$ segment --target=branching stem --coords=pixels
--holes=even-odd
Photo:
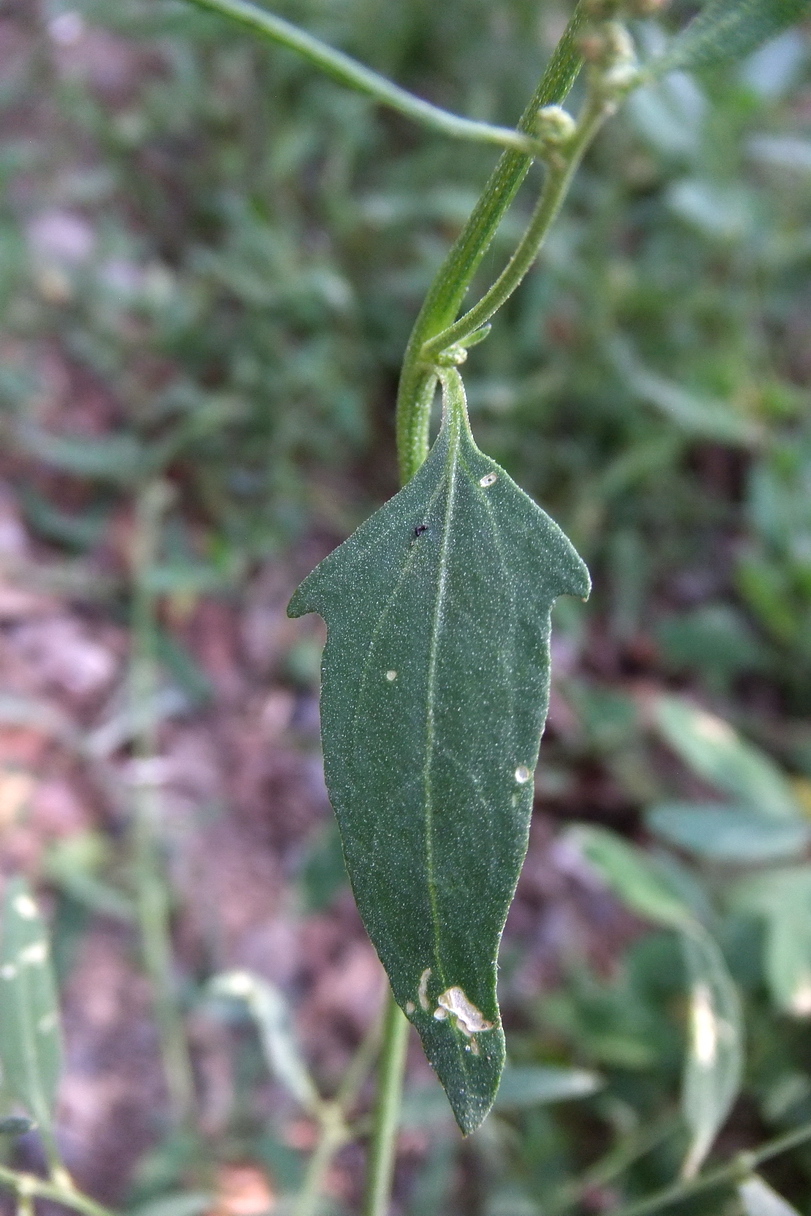
[[[542,191],[529,224],[515,251],[501,274],[480,300],[462,317],[423,345],[421,355],[424,362],[429,364],[451,345],[461,342],[488,321],[516,289],[531,267],[559,211],[584,152],[610,111],[610,106],[597,96],[592,96],[587,103],[570,144],[550,157]]]
[[[0,1186],[6,1187],[14,1193],[23,1209],[34,1199],[42,1199],[60,1204],[86,1216],[115,1216],[112,1212],[72,1187],[67,1183],[63,1184],[58,1181],[47,1181],[31,1174],[17,1172],[0,1165]]]
[[[435,371],[424,363],[424,347],[454,323],[469,286],[501,222],[531,166],[532,157],[509,149],[503,153],[470,217],[435,278],[413,328],[406,352],[398,392],[397,419],[397,445],[401,479],[403,485],[411,479],[427,455],[430,415],[436,382]],[[563,102],[574,82],[582,63],[578,42],[586,17],[586,4],[580,0],[574,14],[518,124],[518,129],[528,136],[534,134],[539,108]]]
[[[773,1139],[754,1150],[739,1153],[729,1162],[692,1179],[679,1181],[642,1200],[617,1210],[611,1216],[648,1216],[678,1202],[707,1191],[735,1185],[743,1181],[761,1165],[775,1157],[811,1141],[811,1124],[805,1124],[800,1128]]]

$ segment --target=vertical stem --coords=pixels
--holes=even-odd
[[[386,1216],[395,1162],[396,1145],[409,1024],[390,991],[384,1021],[382,1046],[378,1069],[378,1082],[373,1134],[370,1151],[364,1216]]]
[[[148,585],[148,574],[156,560],[161,518],[167,506],[169,489],[165,483],[157,482],[145,487],[138,499],[133,559],[132,660],[132,699],[136,730],[134,750],[137,763],[133,793],[133,839],[137,906],[143,963],[152,987],[165,1077],[174,1116],[180,1122],[186,1122],[192,1113],[194,1097],[193,1074],[183,1022],[172,977],[173,965],[170,925],[170,905],[158,845],[158,826],[160,819],[160,799],[154,776],[147,770],[157,751],[155,700],[157,688],[155,649],[156,631],[155,597]]]
[[[303,1186],[297,1197],[293,1210],[292,1216],[314,1216],[319,1209],[321,1193],[325,1177],[336,1153],[347,1141],[348,1134],[339,1106],[326,1107],[321,1123],[321,1133],[319,1141],[309,1161]]]

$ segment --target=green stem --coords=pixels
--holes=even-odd
[[[114,1216],[111,1211],[69,1186],[47,1181],[26,1173],[19,1173],[0,1165],[0,1185],[12,1190],[19,1199],[44,1199],[63,1205],[87,1216]]]
[[[811,1123],[769,1141],[755,1150],[739,1153],[728,1163],[695,1178],[674,1183],[651,1196],[616,1211],[612,1216],[644,1216],[703,1192],[735,1185],[753,1173],[759,1166],[775,1157],[811,1141]]]
[[[425,367],[422,355],[424,345],[453,323],[469,286],[503,218],[533,162],[529,155],[510,150],[503,153],[474,210],[435,278],[416,321],[407,347],[398,393],[397,420],[397,447],[403,485],[410,480],[427,455],[430,412],[436,381],[434,370]],[[518,124],[518,131],[532,135],[540,107],[563,102],[575,79],[582,63],[577,43],[586,15],[586,4],[580,0],[574,14]]]
[[[380,1023],[376,1020],[367,1033],[350,1063],[334,1101],[319,1102],[315,1112],[320,1124],[319,1141],[309,1161],[303,1185],[294,1205],[292,1216],[313,1216],[317,1209],[325,1177],[335,1155],[344,1144],[357,1137],[357,1127],[349,1128],[347,1124],[347,1114],[356,1101],[358,1093],[372,1065],[380,1037]]]
[[[429,364],[448,347],[463,340],[484,324],[506,301],[523,279],[531,267],[549,230],[555,219],[586,149],[611,109],[600,97],[592,96],[587,103],[571,142],[566,148],[550,158],[540,198],[526,231],[506,267],[481,299],[457,321],[424,344],[421,353],[422,360]]]
[[[386,1216],[396,1155],[396,1139],[399,1122],[402,1088],[407,1046],[409,1023],[389,991],[383,1030],[382,1050],[378,1067],[378,1083],[373,1134],[370,1149],[364,1216]]]
[[[138,499],[133,575],[134,585],[132,618],[133,636],[132,692],[134,717],[138,725],[134,750],[140,769],[136,770],[133,794],[133,838],[137,908],[144,965],[152,987],[165,1076],[173,1112],[179,1123],[188,1121],[194,1105],[193,1073],[182,1017],[173,980],[173,956],[170,927],[171,910],[158,845],[160,814],[160,797],[153,776],[144,769],[156,756],[155,699],[157,688],[155,650],[156,628],[155,598],[148,585],[148,575],[156,560],[161,517],[167,505],[168,487],[160,481],[147,486]]]
[[[319,1114],[321,1133],[315,1149],[309,1160],[303,1186],[296,1199],[292,1216],[314,1216],[318,1209],[325,1176],[337,1151],[352,1138],[348,1130],[338,1103],[324,1103]]]
[[[289,22],[254,5],[246,0],[189,0],[198,7],[231,19],[274,42],[298,53],[342,84],[366,95],[409,118],[443,135],[514,149],[525,156],[534,156],[537,145],[531,134],[458,116],[411,94],[347,55],[333,48]]]

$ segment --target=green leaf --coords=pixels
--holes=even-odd
[[[667,803],[655,807],[646,814],[646,822],[651,830],[670,844],[712,861],[730,864],[746,864],[786,859],[803,851],[811,841],[811,824],[799,820],[777,821],[750,808],[715,804]]]
[[[46,927],[24,880],[18,878],[9,882],[4,901],[2,951],[0,955],[0,1058],[5,1086],[46,1132],[52,1128],[62,1057],[59,1016],[55,983],[49,957],[49,945]]]
[[[738,1193],[743,1205],[745,1216],[799,1216],[799,1212],[781,1196],[776,1192],[759,1176],[754,1175],[739,1185]]]
[[[692,922],[693,915],[689,907],[656,871],[649,858],[643,853],[608,830],[579,825],[568,833],[569,838],[616,896],[641,917],[670,928],[683,928]]]
[[[730,903],[735,910],[757,915],[765,921],[764,962],[765,975],[775,1006],[794,1017],[808,1017],[811,1013],[811,866],[797,866],[741,880],[730,893]]]
[[[657,76],[675,69],[693,69],[733,62],[744,57],[785,28],[811,12],[811,0],[712,0],[704,8],[672,42],[666,54],[651,66],[651,71]]]
[[[701,1166],[727,1116],[740,1088],[743,1064],[743,1027],[740,1000],[718,945],[698,922],[681,936],[690,987],[690,1030],[682,1090],[682,1111],[691,1135],[690,1147],[682,1170],[686,1177],[692,1177]]]
[[[791,785],[767,755],[741,738],[728,723],[685,701],[674,697],[660,697],[655,704],[655,721],[659,730],[669,744],[699,776],[759,813],[775,818],[796,819],[800,813]]]
[[[559,594],[588,595],[588,572],[563,533],[474,442],[469,430],[461,381],[455,371],[446,376],[447,396],[442,429],[428,457],[413,479],[303,581],[287,609],[293,617],[315,610],[327,620],[328,638],[323,658],[321,711],[326,781],[340,826],[347,867],[360,912],[390,978],[395,997],[417,1029],[464,1132],[475,1130],[493,1103],[504,1061],[504,1043],[496,996],[496,959],[500,937],[526,850],[539,743],[548,705],[550,610]]]

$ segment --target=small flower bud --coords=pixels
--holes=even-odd
[[[439,367],[453,367],[458,366],[464,363],[468,356],[467,349],[462,345],[458,343],[452,345],[441,352],[437,357],[436,361]]]
[[[535,133],[540,140],[551,145],[560,145],[565,143],[572,137],[576,130],[576,123],[574,118],[562,107],[558,105],[549,105],[539,109],[536,116],[535,125]]]

